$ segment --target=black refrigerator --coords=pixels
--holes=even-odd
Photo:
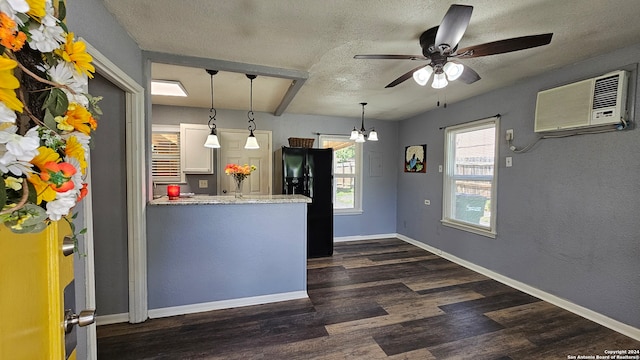
[[[326,257],[333,255],[333,176],[332,172],[333,166],[333,149],[302,148],[282,147],[274,152],[274,181],[273,188],[275,194],[298,194],[310,197],[313,201],[308,204],[307,215],[307,252],[308,258]]]

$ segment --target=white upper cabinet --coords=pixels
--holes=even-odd
[[[210,132],[208,125],[204,124],[187,124],[181,123],[180,127],[182,171],[187,174],[214,174],[213,157],[213,149],[204,147],[206,139]]]

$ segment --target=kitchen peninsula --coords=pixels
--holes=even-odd
[[[306,258],[307,204],[312,200],[302,195],[259,195],[243,197],[197,195],[170,201],[166,196],[150,201],[147,211],[153,221],[147,222],[148,280],[148,294],[149,314],[151,318],[307,297],[306,288]]]

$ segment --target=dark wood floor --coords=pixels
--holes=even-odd
[[[605,355],[604,350],[640,349],[639,342],[557,307],[485,277],[397,239],[336,243],[334,257],[308,260],[308,299],[150,320],[142,324],[117,324],[98,327],[98,359],[429,359],[567,359],[569,355]]]

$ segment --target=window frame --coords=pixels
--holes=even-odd
[[[497,234],[496,224],[497,214],[497,193],[499,158],[499,116],[488,118],[445,128],[444,138],[444,154],[445,170],[443,173],[443,206],[441,223],[446,226],[489,237],[495,238]],[[455,149],[456,145],[454,141],[455,135],[464,132],[477,131],[493,127],[495,133],[494,146],[493,175],[454,175],[454,171],[456,162],[455,155]],[[455,181],[465,179],[479,181],[491,181],[490,210],[491,214],[489,227],[477,225],[456,219],[454,213],[455,194],[452,192],[455,187]]]
[[[355,173],[353,176],[355,182],[354,189],[354,207],[346,209],[342,208],[335,208],[336,203],[335,199],[337,186],[335,170],[337,162],[337,158],[335,155],[335,150],[333,150],[333,162],[332,169],[333,177],[332,192],[334,208],[333,211],[335,215],[357,215],[363,213],[362,205],[363,191],[363,148],[362,143],[358,143],[352,140],[346,135],[319,135],[319,147],[324,149],[324,142],[329,141],[350,142],[355,144]]]
[[[150,143],[152,148],[151,151],[151,171],[150,175],[154,184],[160,184],[185,183],[185,175],[182,169],[182,158],[181,151],[182,145],[180,136],[180,125],[160,125],[152,124],[152,134]],[[162,177],[158,178],[153,175],[153,164],[154,160],[153,143],[153,135],[158,133],[166,133],[177,134],[180,145],[178,149],[178,154],[180,163],[179,166],[179,175],[174,178]]]

